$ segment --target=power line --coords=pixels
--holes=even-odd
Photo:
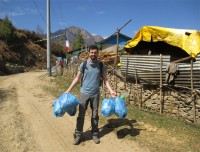
[[[64,20],[63,13],[60,0],[58,0],[58,5],[59,9],[58,9],[60,13],[61,19],[63,22],[64,24]]]
[[[42,14],[35,1],[36,0],[33,0],[34,3],[37,9],[40,14],[40,15],[43,20],[46,26],[46,22]]]
[[[56,13],[55,12],[54,8],[52,6],[51,11],[52,9],[52,13],[57,21],[58,23],[58,17]]]
[[[30,42],[26,43],[24,43],[16,44],[8,46],[9,47],[13,47],[21,45],[29,44]],[[64,31],[64,33],[57,35],[51,37],[51,39],[59,37],[65,35],[66,33]],[[43,39],[31,42],[32,44],[35,43],[45,41],[47,41],[46,37],[45,39]]]
[[[61,27],[59,23],[58,17],[57,14],[56,14],[53,6],[51,10],[52,10],[52,13],[54,15],[55,19],[58,24]],[[54,6],[54,5],[53,5]]]

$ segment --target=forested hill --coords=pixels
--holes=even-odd
[[[14,27],[7,17],[6,18],[2,20],[1,18],[0,23],[0,75],[3,75],[16,73],[28,71],[32,69],[46,69],[46,41],[46,37],[40,35],[32,31],[18,29]],[[71,43],[76,39],[78,32],[81,32],[81,34],[86,44],[89,45],[102,40],[103,38],[100,36],[94,36],[85,30],[74,26],[69,27],[63,30],[59,30],[56,32],[51,34],[52,37],[56,37],[51,39],[51,42],[55,44],[55,43],[59,43],[60,47],[58,49],[63,51],[65,54],[65,40],[61,37],[57,35],[63,35],[63,33],[66,33],[70,43]],[[52,53],[52,64],[54,64],[56,59],[56,55],[58,55],[56,48],[55,49],[52,45],[51,49]]]
[[[43,41],[41,37],[37,34],[34,32],[29,31],[25,30],[16,29],[8,19],[8,18],[3,19],[5,20],[0,20],[0,75],[4,75],[9,74],[23,72],[32,69],[41,69],[46,68],[46,41]]]

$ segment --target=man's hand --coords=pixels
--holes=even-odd
[[[112,90],[111,92],[110,90],[110,93],[112,97],[116,97],[116,92]]]
[[[68,90],[64,92],[67,94],[69,94],[70,91]]]

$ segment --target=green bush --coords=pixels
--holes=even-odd
[[[16,36],[15,32],[15,28],[12,24],[10,20],[9,20],[7,16],[1,21],[0,22],[0,39],[8,43],[13,41],[13,40]]]

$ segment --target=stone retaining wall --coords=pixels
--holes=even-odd
[[[186,89],[174,88],[172,90],[168,89],[163,89],[163,93],[162,97],[163,101],[163,113],[173,116],[185,119],[187,121],[193,122],[194,120],[194,114],[193,105],[195,101],[196,115],[196,121],[200,123],[200,96],[198,93],[194,94],[193,100],[190,91]],[[126,86],[126,90],[125,87],[125,83],[120,81],[118,78],[117,90],[117,94],[118,96],[123,95],[125,95],[127,104],[131,103],[129,104],[140,107],[139,106],[139,105],[142,100],[142,109],[146,109],[155,111],[159,113],[160,111],[160,91],[158,87],[156,90],[155,86],[153,89],[146,89],[145,90],[143,86],[137,86],[133,83],[127,83]],[[109,94],[105,88],[102,88],[101,94],[103,98],[105,97],[109,97]],[[113,78],[109,78],[109,80],[113,88],[114,89],[115,89],[114,78],[112,77]]]
[[[200,94],[196,93],[194,96],[193,100],[192,100],[191,96],[191,92],[186,89],[175,88],[171,89],[165,89],[164,88],[162,97],[163,99],[163,113],[176,117],[182,118],[186,120],[187,121],[193,122],[194,121],[193,102],[194,100],[195,102],[196,114],[196,121],[200,123]],[[123,82],[118,78],[117,81],[117,90],[115,84],[116,80],[111,73],[108,73],[108,79],[113,89],[117,91],[117,96],[125,95],[126,97],[126,103],[135,106],[139,107],[140,102],[142,101],[142,105],[141,107],[142,109],[154,111],[159,113],[160,111],[160,91],[158,87],[152,87],[148,89],[144,88],[143,86],[137,85],[133,83],[128,83],[126,84]],[[68,67],[63,69],[63,76],[69,76],[73,78],[75,77],[78,69],[78,66],[70,66]],[[110,96],[105,86],[101,87],[101,98],[109,98]]]
[[[27,68],[25,66],[14,64],[6,64],[5,66],[8,73],[11,74],[23,73],[23,72],[27,71]]]

